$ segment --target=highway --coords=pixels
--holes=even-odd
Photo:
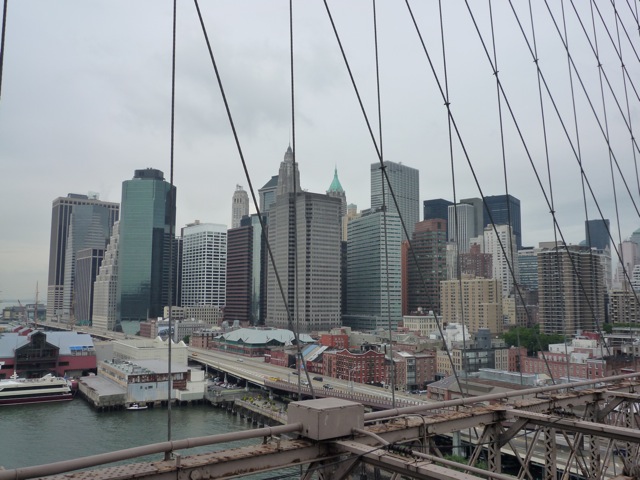
[[[288,383],[293,387],[297,387],[299,382],[307,380],[305,372],[301,371],[299,376],[295,375],[296,370],[289,368],[265,363],[263,357],[247,357],[211,350],[198,349],[189,347],[189,358],[192,360],[220,371],[224,371],[236,377],[244,379],[257,385],[264,386],[266,378],[277,378],[281,381]],[[391,392],[386,389],[371,385],[352,382],[352,384],[347,380],[330,377],[310,372],[309,379],[316,393],[320,394],[325,393],[323,385],[328,384],[336,390],[374,396],[391,399]],[[431,403],[423,396],[412,395],[401,392],[396,392],[396,399],[417,404]],[[313,376],[323,376],[323,381],[313,380]]]

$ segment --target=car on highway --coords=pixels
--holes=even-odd
[[[333,389],[333,386],[329,384],[325,384],[324,383],[323,388],[330,390]]]
[[[313,380],[321,382],[323,381],[323,377],[319,376],[315,376],[314,375]]]

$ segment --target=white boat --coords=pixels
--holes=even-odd
[[[141,404],[135,403],[131,403],[127,408],[127,410],[144,410],[148,408],[146,405],[144,406],[139,405]]]
[[[0,405],[10,405],[47,402],[64,401],[71,400],[73,397],[70,387],[66,379],[48,374],[43,377],[36,379],[29,379],[19,378],[15,372],[10,378],[0,380]]]

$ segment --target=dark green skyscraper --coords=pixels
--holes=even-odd
[[[143,321],[148,318],[159,317],[163,315],[163,307],[169,303],[170,249],[172,225],[175,228],[175,187],[172,189],[169,183],[164,180],[163,172],[155,169],[135,170],[134,178],[123,182],[120,223],[119,264],[117,299],[118,318],[122,321]]]

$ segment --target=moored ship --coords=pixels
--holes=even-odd
[[[10,405],[71,400],[73,397],[70,387],[66,379],[58,377],[48,374],[38,379],[27,379],[19,378],[15,373],[8,379],[0,380],[0,406],[5,405]]]

